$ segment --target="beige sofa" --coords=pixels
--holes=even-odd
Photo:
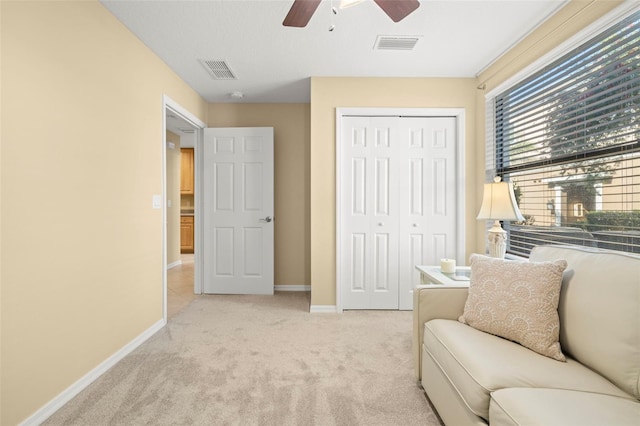
[[[539,354],[516,343],[475,329],[458,321],[467,299],[468,286],[419,285],[414,293],[414,354],[416,375],[446,425],[613,425],[640,425],[640,257],[613,252],[557,246],[538,246],[531,251],[530,260],[535,262],[565,259],[568,265],[564,272],[558,308],[560,323],[560,346],[568,361],[561,362]]]

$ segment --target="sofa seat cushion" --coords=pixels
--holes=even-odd
[[[496,391],[492,395],[489,412],[491,425],[570,426],[633,425],[637,426],[640,422],[640,401],[587,392],[553,389],[527,388],[509,388]]]
[[[478,330],[457,321],[436,319],[426,323],[424,330],[424,345],[426,352],[441,369],[472,412],[485,419],[489,418],[490,393],[504,388],[521,387],[544,387],[597,393],[630,399],[634,399],[601,376],[568,357],[566,362],[560,362],[541,355],[516,343]],[[423,376],[422,381],[429,381],[428,377]]]

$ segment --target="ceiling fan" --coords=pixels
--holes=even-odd
[[[293,27],[305,27],[320,4],[321,0],[295,0],[283,23],[284,26]],[[410,14],[420,6],[419,0],[373,0],[394,22],[398,22]]]

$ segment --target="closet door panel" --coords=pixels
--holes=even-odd
[[[342,305],[344,309],[398,309],[398,213],[397,168],[395,151],[397,144],[397,118],[346,117],[342,125],[341,200],[342,210],[339,214],[342,227],[340,239],[340,268]]]
[[[452,117],[407,117],[400,121],[401,131],[407,139],[406,149],[400,159],[403,164],[399,187],[400,206],[399,273],[399,309],[410,310],[413,305],[413,288],[420,283],[419,274],[415,269],[415,265],[438,265],[441,258],[456,256],[456,223],[456,119]],[[417,240],[421,242],[419,251],[416,244]]]

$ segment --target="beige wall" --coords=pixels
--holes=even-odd
[[[2,338],[2,321],[1,319],[3,315],[2,308],[2,260],[2,251],[1,236],[3,235],[2,208],[3,204],[2,199],[3,188],[2,173],[0,173],[0,425],[2,422],[2,402],[3,398],[1,377],[2,373],[2,355],[3,351]],[[2,125],[1,127],[2,119],[2,102],[0,102],[0,166],[2,163]],[[0,53],[0,100],[5,98],[2,97],[2,56]],[[0,42],[2,38],[1,34],[2,12],[2,8],[0,4]]]
[[[167,200],[171,200],[171,207],[167,206],[166,214],[167,216],[167,264],[171,264],[180,260],[180,209],[181,205],[180,186],[180,162],[181,158],[180,151],[180,136],[167,130],[166,137],[167,145],[170,141],[175,145],[175,149],[171,149],[167,146],[166,155],[166,180]]]
[[[274,127],[275,175],[275,285],[310,285],[309,190],[309,146],[310,134],[309,121],[310,117],[309,104],[210,104],[208,114],[208,127]]]
[[[15,2],[1,1],[2,70],[1,191],[2,199],[1,279],[2,425],[14,425],[25,419],[162,318],[162,211],[152,209],[152,194],[162,194],[163,93],[206,122],[207,104],[97,1]]]
[[[310,152],[311,170],[311,265],[312,305],[336,305],[335,234],[335,116],[337,107],[386,107],[409,108],[464,108],[466,116],[465,128],[466,188],[474,188],[476,147],[475,134],[476,84],[475,79],[399,78],[336,78],[314,77],[311,81],[311,147]],[[467,209],[465,224],[467,230],[466,241],[467,257],[475,246],[474,232],[476,225],[475,217],[476,193],[472,190],[466,192],[465,202]]]
[[[276,130],[276,224],[285,223],[288,227],[276,226],[276,282],[280,284],[313,284],[312,304],[335,305],[335,107],[461,107],[466,109],[467,252],[484,247],[484,233],[474,220],[484,177],[484,95],[475,86],[484,81],[490,89],[619,3],[615,1],[573,1],[477,79],[313,78],[311,105],[208,105],[96,1],[70,2],[0,2],[2,49],[1,53],[0,222],[0,269],[1,424],[18,424],[162,317],[162,235],[161,210],[151,210],[151,196],[162,192],[162,94],[166,94],[207,123],[211,126],[274,126]]]

